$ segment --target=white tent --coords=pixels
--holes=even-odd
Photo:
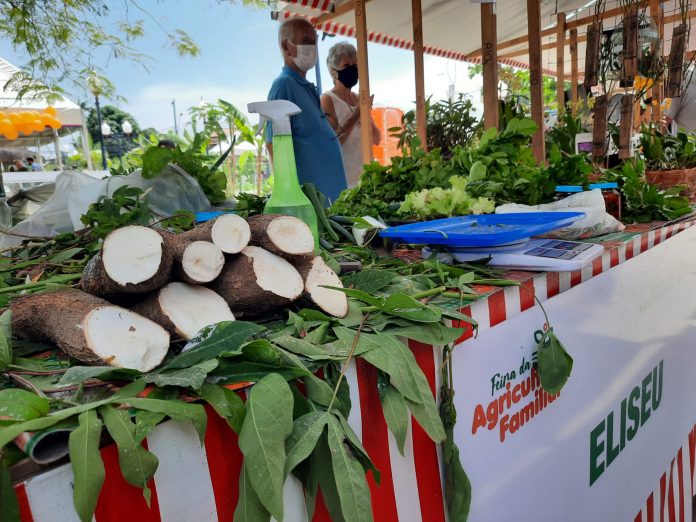
[[[57,117],[63,125],[60,130],[47,129],[42,132],[37,132],[29,136],[21,136],[14,140],[8,140],[0,136],[0,147],[39,147],[43,145],[53,143],[56,148],[56,157],[60,162],[59,138],[77,131],[81,131],[83,149],[87,162],[91,163],[87,138],[86,122],[81,107],[64,96],[50,103],[57,111]],[[45,98],[28,96],[19,100],[19,92],[6,84],[16,73],[21,72],[18,68],[0,57],[0,111],[5,114],[24,111],[43,111],[50,105]],[[93,166],[89,165],[90,171]]]

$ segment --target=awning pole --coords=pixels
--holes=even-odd
[[[578,101],[578,33],[576,28],[570,29],[570,44],[571,66],[571,100],[574,110]]]
[[[556,59],[557,93],[558,115],[565,111],[565,91],[564,87],[565,77],[565,58],[564,54],[565,48],[566,18],[566,14],[562,12],[557,14],[556,39]]]
[[[482,57],[483,83],[484,125],[486,129],[498,127],[498,82],[497,43],[497,26],[496,3],[482,3],[480,9],[481,13]]]
[[[367,47],[368,41],[367,26],[365,8],[366,0],[355,0],[355,7],[356,31],[358,58],[359,82],[359,92],[362,158],[365,165],[372,162],[372,133],[371,100],[369,82],[368,51]]]
[[[60,149],[59,135],[57,130],[53,128],[53,132],[54,140],[53,140],[56,159],[56,164],[59,170],[63,171],[63,166],[62,157]]]
[[[87,169],[90,171],[94,170],[93,167],[91,155],[91,152],[89,148],[89,143],[86,122],[85,123],[84,113],[80,110],[81,118],[81,132],[82,140],[83,154],[87,162]]]
[[[661,44],[664,40],[664,18],[662,14],[659,0],[650,0],[649,5],[649,14],[655,21],[658,27],[659,43],[656,45],[651,43],[651,49],[653,53],[658,52],[662,55],[663,51]],[[662,84],[656,84],[651,88],[653,102],[651,109],[651,113],[652,121],[658,123],[662,117]]]
[[[532,138],[532,148],[537,162],[541,163],[545,162],[544,121],[543,92],[542,64],[541,37],[540,0],[527,0],[528,31],[529,43],[530,94],[531,102],[531,109],[532,119],[537,123],[537,130]]]
[[[416,105],[416,115],[417,133],[423,148],[427,150],[426,114],[425,105],[424,68],[423,43],[423,30],[421,0],[412,0],[413,49],[414,53],[415,79]]]

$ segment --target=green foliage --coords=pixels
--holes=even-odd
[[[213,168],[213,158],[207,154],[208,139],[204,134],[196,133],[190,146],[184,146],[177,144],[174,150],[155,146],[151,146],[144,151],[142,158],[142,175],[146,178],[151,178],[160,175],[170,163],[178,166],[196,179],[211,203],[215,205],[223,202],[226,198],[225,189],[227,182],[224,172]]]
[[[569,377],[572,370],[573,360],[553,331],[553,328],[549,326],[546,331],[540,334],[536,352],[537,360],[537,367],[539,374],[540,382],[545,391],[550,394],[555,394],[559,392],[565,384]]]
[[[661,190],[656,186],[647,183],[645,179],[645,165],[643,161],[634,159],[625,162],[621,165],[605,173],[605,178],[609,181],[617,181],[622,192],[622,221],[629,222],[647,223],[656,220],[672,220],[688,214],[692,211],[688,198],[680,196],[680,187],[675,187],[665,190]]]
[[[480,134],[482,126],[480,119],[474,115],[475,111],[471,100],[460,93],[456,99],[443,100],[433,103],[429,97],[425,102],[426,122],[427,150],[438,148],[447,158],[455,147],[468,145]],[[416,113],[412,110],[405,113],[402,117],[402,127],[389,130],[395,132],[394,136],[399,138],[399,148],[404,149],[417,139]]]
[[[103,238],[114,229],[129,225],[148,225],[153,218],[153,214],[148,205],[146,194],[142,189],[136,187],[124,186],[114,191],[111,197],[105,196],[100,196],[96,203],[91,204],[88,210],[81,218],[82,223],[91,229],[92,235],[97,238]]]
[[[646,170],[666,170],[683,169],[696,167],[696,134],[680,130],[676,136],[661,132],[657,127],[651,124],[650,126],[643,126],[640,136],[641,151],[645,162]]]
[[[475,198],[468,193],[466,187],[469,179],[459,176],[452,176],[449,181],[451,188],[445,189],[438,187],[408,194],[397,212],[401,214],[414,215],[422,219],[456,216],[461,215],[490,213],[495,210],[495,203],[490,199],[481,197]]]
[[[254,194],[241,192],[235,196],[237,203],[235,207],[235,212],[245,219],[253,215],[262,214],[269,196],[258,196]]]
[[[74,477],[73,488],[73,500],[75,508],[82,522],[91,521],[105,477],[105,470],[99,447],[103,425],[95,411],[91,410],[78,415],[79,427],[72,432],[69,437],[69,453]]]
[[[575,115],[570,111],[565,111],[555,126],[550,129],[546,132],[546,149],[549,152],[556,148],[563,154],[570,156],[575,156],[575,143],[576,135],[588,131],[583,125],[581,117]]]
[[[122,126],[125,120],[130,122],[133,128],[133,138],[140,134],[140,127],[136,119],[130,113],[126,112],[119,108],[112,105],[105,105],[100,107],[100,112],[102,124],[106,123],[110,126],[112,134],[122,133]],[[101,132],[98,121],[95,107],[90,107],[87,119],[87,126],[90,137],[94,143],[100,142]]]

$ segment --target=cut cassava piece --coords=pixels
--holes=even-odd
[[[220,274],[225,261],[223,252],[218,246],[208,241],[189,240],[182,234],[176,234],[164,231],[160,231],[172,253],[174,258],[174,269],[177,276],[185,282],[192,284],[203,284],[211,282]]]
[[[173,263],[172,251],[167,247],[163,238],[158,232],[150,228],[141,226],[126,226],[110,233],[105,239],[100,253],[87,264],[82,277],[82,289],[91,294],[102,296],[149,293],[166,284],[170,280]]]
[[[265,214],[250,217],[248,221],[251,229],[251,244],[261,247],[278,255],[303,256],[314,255],[314,238],[308,225],[297,217],[275,214]]]
[[[208,241],[213,243],[219,247],[224,253],[231,254],[235,254],[240,252],[248,245],[251,235],[250,228],[247,222],[242,218],[235,214],[224,214],[212,220],[208,221],[180,235],[184,238],[191,241]]]
[[[344,287],[338,276],[321,257],[316,257],[312,259],[297,263],[296,267],[300,273],[304,280],[305,298],[309,299],[312,303],[323,311],[335,317],[342,318],[348,314],[348,302],[347,295],[340,291],[324,287]]]
[[[166,329],[188,340],[194,337],[202,328],[224,321],[231,321],[235,319],[228,305],[222,297],[209,288],[177,282],[172,282],[163,287],[133,308],[133,310],[152,320]]]
[[[34,294],[18,298],[12,302],[12,331],[17,337],[37,341],[50,340],[72,357],[88,364],[133,369],[143,372],[150,371],[161,363],[169,349],[170,335],[166,330],[154,322],[134,312],[112,304],[105,300],[78,290],[70,290],[61,292]]]
[[[241,255],[226,263],[221,275],[213,282],[212,288],[225,299],[236,317],[253,318],[280,309],[301,296],[304,286],[302,278],[297,270],[285,259],[259,247],[250,246],[241,251]]]

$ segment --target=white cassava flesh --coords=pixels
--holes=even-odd
[[[279,249],[288,254],[298,255],[302,255],[313,252],[314,247],[314,239],[310,229],[305,223],[297,218],[289,216],[282,216],[275,219],[268,225],[267,232],[268,236]]]
[[[346,294],[340,291],[323,287],[327,286],[343,288],[343,284],[337,275],[326,263],[322,257],[315,257],[311,262],[311,266],[305,276],[305,290],[313,302],[322,310],[332,316],[342,318],[348,314],[348,300]]]
[[[104,306],[90,311],[85,317],[81,325],[84,332],[86,344],[92,351],[111,366],[138,370],[142,372],[146,372],[151,370],[161,363],[169,348],[170,338],[169,333],[162,327],[150,320],[132,311],[116,306]]]
[[[221,272],[225,262],[222,250],[216,245],[212,243],[204,241],[194,241],[185,248],[181,261],[181,267],[188,278],[196,282],[203,283],[207,283],[215,279]]]
[[[111,232],[106,238],[102,247],[101,255],[104,268],[109,277],[119,285],[136,284],[149,280],[157,274],[161,267],[163,248],[163,238],[155,230],[141,226],[127,226]]]
[[[249,226],[246,220],[235,214],[223,214],[217,218],[212,226],[211,233],[212,242],[220,248],[224,252],[230,254],[240,253],[248,244],[251,234]]]
[[[231,321],[236,320],[225,300],[212,290],[208,288],[184,283],[173,282],[162,288],[159,292],[158,299],[161,310],[175,326],[177,332],[187,339],[192,339],[202,328],[224,321]]]
[[[262,248],[250,246],[244,249],[241,253],[253,260],[253,268],[256,278],[256,284],[262,289],[288,299],[293,300],[297,299],[303,292],[303,280],[299,273],[288,261]]]

